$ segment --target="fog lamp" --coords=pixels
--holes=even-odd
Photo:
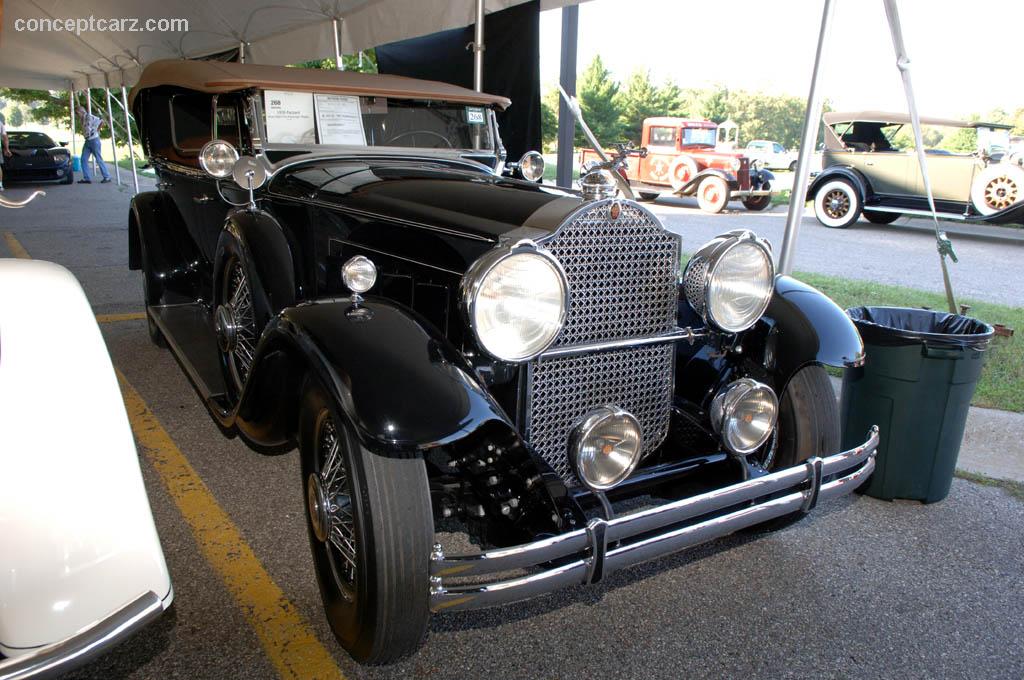
[[[357,255],[346,261],[342,268],[342,278],[345,285],[354,293],[358,295],[366,292],[375,284],[377,276],[376,267],[370,259],[361,255]]]
[[[731,383],[720,391],[712,401],[710,411],[712,425],[721,438],[724,446],[731,452],[737,455],[746,455],[752,453],[766,442],[773,431],[776,424],[778,405],[776,396],[769,386],[748,378],[742,378]]]
[[[604,406],[589,412],[575,429],[570,441],[570,458],[574,464],[576,474],[582,482],[592,489],[598,491],[610,489],[625,480],[635,468],[639,460],[642,447],[642,435],[639,423],[633,415],[615,406]]]

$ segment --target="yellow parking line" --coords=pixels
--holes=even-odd
[[[5,232],[3,236],[7,246],[11,253],[15,258],[28,259],[32,259],[27,251],[15,237],[13,233],[9,232]]]
[[[102,324],[107,323],[138,320],[146,319],[146,313],[142,312],[135,312],[133,313],[107,314],[100,314],[96,315],[97,322]]]
[[[138,393],[118,369],[117,373],[132,427],[142,450],[157,471],[191,530],[203,554],[220,576],[255,631],[271,661],[281,677],[287,679],[314,678],[345,678],[329,652],[319,641],[307,621],[265,570],[237,528]]]

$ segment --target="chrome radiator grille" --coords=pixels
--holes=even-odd
[[[610,217],[611,202],[605,201],[590,205],[574,216],[543,244],[562,264],[569,282],[570,306],[566,324],[553,347],[563,347],[585,343],[647,337],[673,329],[677,323],[678,237],[662,228],[656,219],[637,205],[621,201],[617,220]],[[571,430],[589,410],[612,403],[633,414],[641,424],[645,454],[659,446],[667,434],[673,393],[674,343],[604,350],[536,360],[528,368],[526,434],[533,448],[571,486],[579,486],[568,459],[567,450]]]
[[[677,313],[677,288],[679,261],[679,237],[665,230],[650,214],[635,204],[620,202],[621,211],[617,219],[610,219],[608,202],[601,202],[581,212],[543,244],[561,263],[568,279],[571,301],[565,326],[555,342],[555,347],[605,340],[650,336],[675,327]]]

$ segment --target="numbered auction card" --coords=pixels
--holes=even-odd
[[[359,100],[359,96],[352,96],[325,94],[315,94],[315,104],[317,124],[321,144],[356,145],[365,146],[366,142]]]
[[[264,95],[264,105],[268,142],[282,144],[316,144],[313,93],[265,90]]]

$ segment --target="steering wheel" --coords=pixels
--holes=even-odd
[[[437,132],[429,130],[410,130],[396,135],[385,142],[387,146],[400,139],[409,136],[414,136],[420,134],[436,137],[442,141],[449,148],[455,148],[448,138]]]

